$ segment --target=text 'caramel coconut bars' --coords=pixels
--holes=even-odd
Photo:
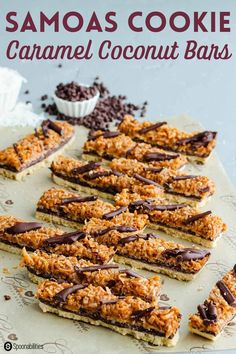
[[[208,247],[214,247],[218,238],[220,237],[222,233],[226,231],[227,226],[219,216],[213,215],[211,211],[199,212],[198,209],[192,207],[185,204],[170,204],[164,199],[160,200],[141,199],[140,196],[134,193],[130,193],[126,190],[125,190],[115,196],[117,206],[128,206],[130,213],[135,211],[148,215],[149,220],[148,227],[161,230],[175,237],[181,238]]]
[[[42,220],[56,223],[74,228],[78,228],[88,220],[93,217],[98,218],[102,218],[107,220],[111,219],[118,224],[129,225],[141,230],[145,228],[148,218],[147,216],[136,213],[130,213],[127,206],[117,207],[110,203],[104,201],[93,195],[83,197],[75,193],[69,192],[62,189],[50,189],[41,196],[37,204],[36,215],[37,218]]]
[[[164,274],[179,280],[190,281],[201,271],[208,260],[210,255],[210,251],[199,249],[194,247],[190,248],[177,243],[165,240],[154,234],[143,234],[134,230],[128,226],[123,226],[115,225],[110,221],[96,219],[92,218],[87,222],[83,228],[83,230],[94,238],[99,243],[115,247],[116,251],[114,256],[114,260],[123,264],[127,264],[139,269],[144,269]]]
[[[0,174],[6,177],[13,179],[20,180],[27,175],[32,174],[35,170],[48,164],[56,155],[64,150],[73,139],[74,135],[74,128],[69,124],[65,122],[45,120],[42,124],[40,128],[36,129],[34,133],[29,134],[17,142],[3,150],[0,151]]]
[[[50,312],[63,317],[109,328],[123,335],[129,335],[156,345],[175,346],[179,338],[178,330],[180,325],[181,315],[178,308],[166,306],[162,307],[157,304],[151,304],[138,297],[128,296],[119,297],[115,295],[107,288],[105,289],[100,286],[68,283],[59,283],[55,281],[46,280],[38,285],[36,296],[39,301],[39,305],[43,312]]]
[[[133,176],[137,174],[148,180],[152,180],[163,187],[165,193],[164,197],[174,202],[188,204],[192,206],[201,206],[205,204],[215,192],[215,187],[214,182],[207,177],[206,176],[190,175],[186,173],[171,169],[165,168],[155,168],[150,162],[149,164],[140,162],[134,159],[118,158],[120,159],[114,159],[108,163],[109,168],[118,172],[124,173],[130,176]]]
[[[38,250],[30,254],[24,249],[21,264],[27,268],[29,277],[33,282],[38,283],[43,280],[53,278],[60,282],[64,281],[75,284],[91,284],[95,286],[101,286],[104,288],[109,288],[113,294],[118,296],[129,295],[139,297],[146,301],[155,303],[159,294],[161,285],[160,276],[154,276],[150,278],[145,278],[132,270],[119,268],[117,264],[112,263],[106,264],[95,264],[87,260],[83,259],[78,260],[76,257],[67,257],[63,255],[51,254]]]
[[[71,188],[80,192],[96,195],[108,199],[113,199],[115,194],[120,192],[125,188],[129,189],[130,191],[139,193],[148,198],[156,198],[164,195],[163,187],[154,181],[146,179],[137,174],[130,177],[117,171],[102,167],[99,162],[90,162],[88,163],[63,156],[61,156],[51,164],[52,178],[55,183],[62,186]]]
[[[234,268],[224,275],[222,279],[218,281],[211,291],[208,297],[204,302],[204,303],[198,306],[198,311],[196,314],[192,314],[189,319],[189,330],[193,333],[197,334],[211,340],[214,340],[218,338],[226,325],[235,317],[236,313],[236,264]]]
[[[152,123],[147,121],[143,122],[138,122],[134,117],[127,115],[119,125],[119,131],[129,136],[135,140],[144,142],[168,151],[184,154],[190,160],[199,163],[205,163],[206,160],[210,155],[216,144],[217,133],[212,131],[205,131],[193,133],[188,133],[171,126],[165,122]]]
[[[170,153],[164,150],[154,147],[149,144],[143,143],[137,143],[133,141],[130,137],[125,135],[118,132],[104,132],[98,131],[87,139],[84,145],[82,158],[86,160],[95,161],[109,161],[114,158],[118,158],[123,157],[131,159],[135,159],[141,162],[151,162],[154,167],[167,167],[175,169],[179,169],[187,163],[187,158],[183,155]]]
[[[41,224],[33,222],[26,222],[20,219],[10,216],[0,215],[0,249],[12,253],[21,254],[22,248],[24,247],[29,251],[34,251],[39,248],[49,253],[64,254],[62,255],[77,257],[78,259],[83,258],[90,260],[91,262],[103,264],[111,261],[114,254],[115,253],[113,247],[108,247],[105,245],[99,244],[93,239],[86,237],[85,233],[80,231],[66,233],[59,229],[55,229],[46,227]]]

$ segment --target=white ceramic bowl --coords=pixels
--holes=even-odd
[[[83,117],[90,114],[94,109],[96,105],[100,95],[99,91],[97,91],[96,95],[91,98],[87,100],[81,101],[72,102],[67,100],[62,99],[56,96],[56,94],[53,95],[54,100],[56,105],[59,112],[69,117],[80,118],[78,117]],[[81,84],[79,85],[88,87],[87,85]]]

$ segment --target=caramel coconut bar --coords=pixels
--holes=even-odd
[[[89,239],[83,232],[79,231],[70,233],[66,233],[59,229],[54,229],[42,226],[42,224],[31,222],[26,222],[12,216],[4,216],[0,216],[0,249],[13,253],[20,254],[24,246],[29,251],[34,251],[39,248],[42,248],[48,252],[87,259],[95,263],[105,263],[110,262],[115,252],[114,253],[114,248],[99,244],[93,239]]]
[[[130,213],[127,206],[117,207],[112,204],[99,199],[95,195],[82,197],[77,194],[60,189],[50,189],[42,195],[37,204],[36,217],[39,219],[56,223],[74,228],[78,228],[88,220],[93,217],[107,219],[105,220],[113,219],[115,223],[127,224],[131,226],[137,227],[137,229],[143,229],[146,225],[148,218],[146,215],[138,215],[138,213]]]
[[[159,184],[154,181],[143,178],[142,175],[134,174],[132,178],[117,171],[101,167],[99,162],[91,162],[87,163],[71,158],[60,156],[57,160],[52,163],[51,168],[53,181],[59,185],[71,188],[80,192],[84,192],[90,194],[95,194],[107,199],[112,199],[116,193],[120,193],[125,188],[129,189],[130,191],[139,193],[148,198],[156,198],[163,195],[163,189]]]
[[[186,157],[182,155],[174,153],[170,153],[145,143],[137,143],[133,141],[130,137],[125,135],[118,132],[105,132],[97,131],[94,135],[89,137],[88,141],[84,145],[84,152],[82,156],[84,160],[97,161],[103,160],[102,161],[106,162],[114,158],[118,158],[123,157],[131,159],[135,159],[141,162],[151,162],[154,167],[169,167],[174,169],[178,169],[187,163]]]
[[[151,304],[139,298],[131,296],[122,296],[122,298],[115,296],[108,288],[104,289],[98,286],[68,283],[59,283],[47,280],[38,285],[36,296],[39,300],[39,305],[43,312],[51,312],[63,317],[109,328],[123,335],[131,335],[138,339],[144,340],[155,345],[174,346],[178,340],[178,330],[180,323],[181,315],[179,311],[176,307],[161,307],[156,304]]]
[[[130,194],[127,190],[123,190],[122,193],[116,195],[116,201],[117,205],[128,205],[130,212],[138,211],[142,214],[147,214],[149,218],[149,227],[153,229],[159,229],[173,236],[197,243],[206,247],[215,247],[216,241],[222,233],[226,231],[227,227],[226,225],[219,216],[213,215],[211,211],[202,212],[200,213],[197,209],[184,204],[170,204],[165,199],[156,201],[154,200],[142,199],[136,194]]]
[[[29,276],[32,281],[37,283],[43,280],[53,278],[61,282],[64,281],[76,284],[91,284],[96,286],[100,286],[104,288],[109,288],[113,294],[120,296],[126,295],[137,296],[148,302],[156,302],[160,291],[161,283],[159,276],[155,276],[148,279],[128,269],[120,269],[117,264],[95,264],[83,259],[79,260],[75,257],[65,257],[64,255],[48,254],[42,251],[38,250],[30,254],[24,249],[21,265],[27,268]]]
[[[225,326],[235,317],[236,313],[236,264],[233,269],[224,275],[222,279],[218,281],[211,291],[208,297],[203,304],[199,305],[197,309],[199,311],[195,314],[192,314],[189,319],[189,328],[190,332],[197,334],[208,339],[213,340],[217,339],[220,335]]]
[[[109,163],[109,167],[113,170],[132,176],[137,174],[148,180],[152,180],[164,188],[165,198],[174,202],[188,204],[192,206],[202,206],[208,201],[215,191],[215,184],[208,177],[204,176],[191,175],[171,169],[163,168],[156,168],[151,164],[147,164],[131,159],[121,158],[119,159],[114,159]]]
[[[119,125],[119,131],[129,136],[138,142],[141,141],[158,147],[165,150],[180,153],[186,155],[189,160],[199,163],[204,163],[211,153],[216,144],[216,140],[217,132],[209,131],[205,131],[192,133],[188,133],[180,130],[167,124],[167,122],[158,122],[154,124],[147,121],[140,123],[134,117],[127,115]]]
[[[64,150],[72,140],[74,136],[74,129],[69,123],[58,121],[54,122],[47,120],[42,123],[42,126],[33,133],[26,136],[22,139],[5,149],[0,151],[0,174],[12,179],[20,180],[27,175],[32,174],[37,169],[49,164],[56,155]]]
[[[164,274],[179,280],[190,281],[199,273],[209,259],[210,252],[196,248],[187,248],[182,245],[162,239],[156,235],[152,234],[147,234],[135,233],[130,227],[118,226],[106,221],[95,219],[91,219],[84,227],[84,231],[88,233],[95,238],[97,242],[109,246],[114,246],[116,250],[116,254],[114,256],[114,260],[123,264],[127,264],[139,269],[144,269]]]

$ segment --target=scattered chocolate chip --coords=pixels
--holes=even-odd
[[[25,294],[25,296],[30,297],[34,297],[34,293],[31,291],[26,291]]]
[[[166,295],[168,294],[161,294],[160,296],[160,300],[163,301],[169,301],[170,300],[168,296]]]
[[[46,108],[46,104],[44,103],[42,103],[41,106],[41,108],[44,108],[42,109]]]
[[[5,204],[9,205],[13,205],[15,203],[13,201],[9,199],[10,200],[6,200],[5,203]]]
[[[60,62],[58,65],[58,68],[62,68],[62,64]]]
[[[24,103],[29,104],[32,102],[28,100]]]
[[[73,102],[82,101],[88,100],[96,95],[98,91],[97,89],[94,85],[90,86],[89,87],[80,85],[73,81],[67,84],[60,83],[56,88],[55,95],[60,98],[69,101]]]
[[[202,218],[206,217],[206,216],[211,214],[213,212],[209,211],[204,212],[199,214],[193,215],[195,216],[190,217],[184,221],[184,224],[187,225],[192,223]]]
[[[4,300],[7,301],[11,300],[11,296],[9,295],[4,295]]]
[[[29,95],[29,90],[27,90],[23,93],[27,95],[28,93]]]
[[[16,334],[12,333],[10,334],[9,334],[7,338],[11,340],[15,340],[14,341],[18,340],[18,336],[17,338]]]
[[[41,96],[41,101],[47,100],[48,99],[48,95],[46,94],[45,94]]]

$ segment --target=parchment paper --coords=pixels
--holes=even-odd
[[[211,210],[222,217],[229,227],[228,232],[219,240],[216,248],[212,250],[212,255],[207,265],[194,281],[187,283],[174,280],[162,275],[164,283],[162,288],[160,301],[164,304],[171,304],[179,307],[183,315],[180,331],[180,340],[175,348],[159,348],[126,336],[122,336],[107,329],[61,318],[51,314],[43,314],[33,296],[35,285],[28,280],[25,269],[18,267],[20,257],[0,250],[0,275],[1,279],[0,298],[1,307],[0,312],[0,351],[4,352],[3,346],[6,341],[19,344],[27,344],[31,343],[44,344],[43,349],[33,350],[20,350],[19,353],[49,353],[78,354],[82,353],[109,354],[115,353],[124,354],[154,353],[163,352],[186,352],[215,351],[222,353],[222,349],[236,349],[236,322],[233,321],[227,325],[221,336],[216,342],[212,342],[195,335],[190,334],[187,329],[187,323],[188,315],[196,311],[197,305],[203,301],[217,280],[236,263],[236,235],[235,231],[236,221],[236,193],[223,168],[217,156],[213,154],[205,166],[189,165],[185,170],[192,173],[207,175],[215,181],[217,188],[217,192],[209,203],[205,206],[204,210]],[[50,172],[46,167],[28,177],[23,183],[0,178],[0,213],[18,216],[29,221],[34,220],[35,205],[42,192],[55,185],[50,181]],[[5,128],[0,130],[1,134],[0,148],[6,147],[33,129],[27,128]],[[75,156],[79,156],[82,145],[87,135],[87,129],[78,126],[76,141],[66,153]],[[172,124],[189,131],[199,130],[199,125],[189,117],[183,116],[170,119]],[[3,298],[6,294],[11,296],[11,300],[7,301]],[[167,239],[172,239],[159,231],[158,233]],[[150,276],[151,272],[139,271]],[[178,240],[185,245],[190,243]]]

